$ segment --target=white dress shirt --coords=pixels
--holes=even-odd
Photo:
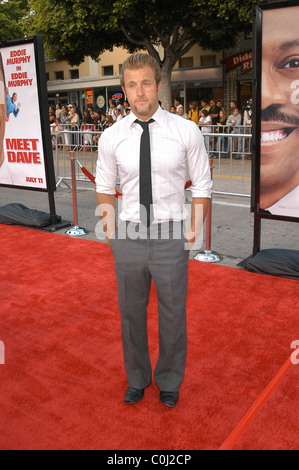
[[[184,206],[185,202],[185,182],[190,178],[192,182],[191,190],[193,198],[210,198],[212,187],[211,175],[207,153],[205,148],[203,136],[195,123],[163,110],[159,107],[152,117],[155,122],[149,124],[151,155],[152,184],[154,217],[154,223],[172,220],[184,220],[187,216],[187,212]],[[139,187],[140,138],[143,131],[140,125],[134,122],[137,118],[132,112],[127,116],[103,132],[99,141],[96,177],[96,192],[111,195],[115,194],[116,177],[119,175],[122,195],[122,211],[119,218],[124,221],[140,222]]]

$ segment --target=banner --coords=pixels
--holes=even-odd
[[[53,190],[53,179],[54,171],[48,113],[42,106],[42,93],[40,70],[44,63],[43,50],[37,38],[30,39],[0,46],[0,186],[7,186],[45,191]],[[46,90],[45,76],[43,86]],[[43,106],[47,106],[46,101],[44,101]]]
[[[284,220],[299,221],[299,73],[299,36],[298,32],[299,16],[299,1],[283,4],[259,5],[256,11],[256,52],[256,102],[255,131],[256,149],[254,161],[256,168],[255,194],[256,200],[255,210],[258,215]]]
[[[253,55],[252,50],[247,50],[249,51],[242,52],[234,55],[225,59],[223,62],[226,66],[226,73],[227,73],[239,67],[240,67],[240,74],[242,74],[248,72],[252,70],[253,59]]]

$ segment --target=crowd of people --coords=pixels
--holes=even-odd
[[[250,129],[252,125],[252,99],[249,99],[242,112],[235,101],[231,101],[229,112],[224,108],[222,100],[211,99],[209,102],[205,99],[190,102],[188,113],[184,112],[184,108],[179,99],[174,99],[174,103],[171,107],[169,111],[186,119],[191,120],[199,126],[205,138],[205,143],[208,151],[216,156],[225,158],[229,154],[234,154],[234,158],[241,158],[241,155],[244,150],[244,139],[239,138],[233,139],[225,138],[225,134],[232,134],[251,133]],[[100,133],[122,119],[130,113],[130,107],[128,101],[115,101],[110,98],[108,108],[104,111],[97,107],[89,106],[82,112],[76,103],[61,106],[57,104],[56,109],[50,106],[49,113],[53,147],[65,144],[68,151],[70,147],[72,137],[70,133],[66,133],[62,138],[61,132],[67,129],[78,130],[80,129],[84,131],[84,146],[89,147],[97,144]],[[218,138],[213,138],[207,134],[216,133],[223,134]],[[96,130],[99,134],[90,133]]]
[[[71,144],[71,134],[66,132],[64,136],[60,135],[63,130],[68,131],[69,129],[73,131],[82,129],[84,132],[84,145],[87,146],[97,145],[99,135],[92,134],[93,131],[100,133],[127,115],[131,111],[128,104],[125,100],[122,105],[120,101],[109,100],[109,106],[105,113],[98,107],[89,106],[82,112],[76,103],[65,105],[56,104],[56,109],[51,105],[49,109],[49,115],[53,149],[56,145],[57,138],[58,140],[58,145],[66,144],[66,150],[69,150]]]
[[[226,158],[226,156],[232,154],[235,158],[240,159],[242,154],[248,145],[244,138],[225,138],[225,134],[238,134],[251,133],[252,121],[252,97],[247,102],[243,110],[240,110],[236,102],[231,100],[229,112],[224,108],[222,100],[211,99],[209,102],[203,98],[200,102],[194,101],[189,103],[189,112],[184,114],[184,109],[179,99],[175,99],[170,111],[194,122],[199,126],[203,134],[223,134],[219,138],[208,135],[204,135],[207,150],[214,155],[212,156]]]

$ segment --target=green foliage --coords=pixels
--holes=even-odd
[[[28,13],[28,0],[8,0],[4,1],[0,1],[0,42],[8,40],[19,38],[24,36],[24,25],[23,21]]]
[[[172,65],[196,43],[200,44],[204,48],[218,50],[232,46],[237,32],[250,28],[253,0],[183,0],[94,0],[89,2],[85,0],[29,0],[31,11],[28,27],[28,34],[40,34],[44,37],[47,55],[58,60],[66,60],[72,65],[77,65],[83,61],[85,56],[91,56],[95,61],[104,50],[111,49],[114,45],[125,47],[130,52],[140,49],[145,49],[159,60],[162,66],[167,60]],[[159,57],[154,45],[161,45],[164,50],[164,57]]]

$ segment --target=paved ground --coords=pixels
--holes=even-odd
[[[236,268],[239,262],[251,255],[253,244],[253,214],[250,213],[250,198],[215,194],[213,198],[212,211],[212,239],[211,246],[212,252],[218,253],[221,258],[220,264]],[[274,248],[299,249],[298,224],[275,221],[262,221],[262,248]],[[96,203],[94,184],[79,182],[77,185],[78,219],[79,226],[84,227],[89,233],[83,238],[91,240],[98,240],[96,234],[96,227],[100,219],[95,215]],[[49,210],[47,194],[37,192],[0,188],[0,207],[6,204],[17,202],[21,203],[30,208],[48,212]],[[56,211],[64,220],[74,222],[73,211],[72,190],[61,184],[55,193]],[[204,238],[203,246],[195,252],[191,252],[190,256],[193,257],[198,252],[203,252],[206,246]],[[67,229],[63,228],[55,232],[52,236],[64,235]],[[187,198],[190,199],[190,192],[187,190]]]

